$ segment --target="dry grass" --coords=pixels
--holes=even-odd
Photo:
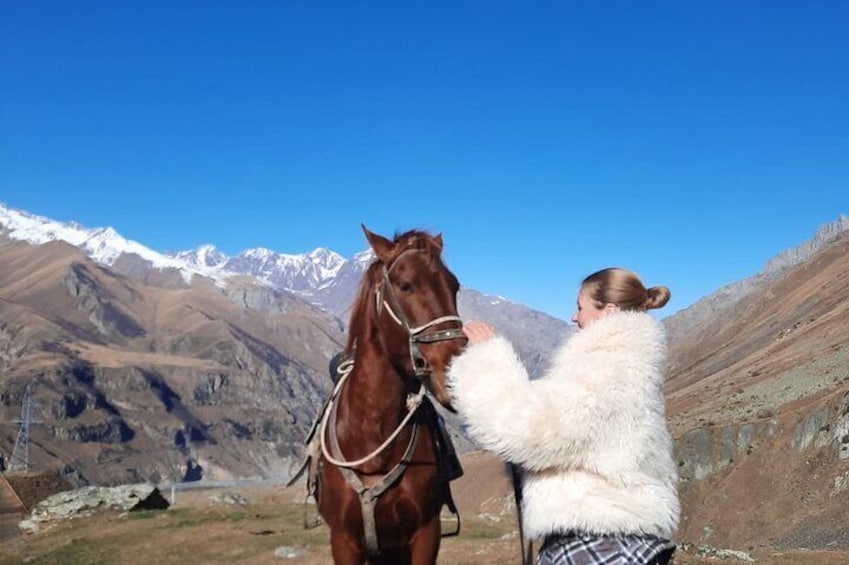
[[[286,561],[308,564],[331,563],[326,526],[305,530],[303,526],[304,506],[283,500],[281,496],[252,489],[241,493],[252,502],[247,506],[213,505],[208,499],[210,492],[186,494],[170,510],[120,514],[107,512],[58,524],[47,530],[8,542],[0,548],[0,563],[27,563],[32,565],[63,564],[68,565],[174,563],[222,564],[241,563],[264,564],[281,562],[274,549],[285,546],[305,551],[304,556]],[[503,525],[479,519],[464,520],[462,537],[444,539],[440,562],[478,564],[509,561],[509,556],[518,551],[515,539],[499,539],[512,525]]]
[[[250,563],[259,565],[286,562],[314,565],[331,563],[327,529],[323,527],[307,530],[302,527],[304,506],[292,502],[292,493],[272,488],[234,489],[250,502],[247,506],[214,505],[209,498],[214,491],[200,491],[181,494],[177,505],[168,510],[121,514],[107,512],[58,524],[40,532],[9,541],[0,546],[0,563],[26,563],[30,565],[137,565],[153,563],[210,564]],[[515,536],[515,521],[508,517],[495,521],[467,514],[463,515],[463,529],[460,537],[444,539],[440,555],[440,564],[475,565],[518,562],[518,542]],[[754,553],[758,563],[781,565],[801,564],[820,565],[849,562],[849,555],[823,552],[783,552],[763,549]],[[303,556],[292,559],[275,557],[275,550],[282,546],[303,550]],[[717,562],[682,554],[675,560],[678,565],[697,565]]]

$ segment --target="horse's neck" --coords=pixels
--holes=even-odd
[[[358,345],[354,368],[343,391],[339,407],[339,438],[341,443],[357,446],[348,449],[342,448],[348,458],[355,458],[358,453],[347,453],[351,449],[366,453],[380,445],[396,428],[406,414],[406,398],[408,391],[401,376],[390,362],[375,349]]]
[[[408,391],[405,386],[404,380],[387,358],[377,351],[364,348],[358,352],[346,392],[350,402],[349,406],[356,416],[374,419],[388,420],[386,425],[395,426],[406,413],[405,400]]]

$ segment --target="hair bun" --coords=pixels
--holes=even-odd
[[[668,288],[664,286],[657,287],[652,287],[647,290],[648,298],[645,305],[645,309],[657,309],[666,305],[671,297],[671,294]]]

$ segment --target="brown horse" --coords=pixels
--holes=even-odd
[[[426,420],[433,418],[433,408],[422,403],[425,387],[443,405],[451,409],[443,375],[450,360],[466,344],[456,306],[459,282],[441,261],[442,238],[417,231],[396,235],[393,242],[362,227],[376,258],[365,273],[352,312],[346,351],[355,362],[337,387],[327,418],[320,431],[324,443],[318,475],[318,511],[330,528],[331,551],[336,564],[435,564],[441,537],[440,511],[445,499],[445,492],[438,468],[435,433]]]

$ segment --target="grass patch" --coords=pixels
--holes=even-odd
[[[141,510],[127,513],[127,518],[130,520],[144,520],[157,517],[162,516],[166,510]]]
[[[95,542],[82,539],[71,539],[67,544],[38,555],[31,556],[23,561],[31,565],[53,565],[57,564],[68,565],[107,565],[113,561],[109,556],[108,550],[98,546]]]
[[[255,513],[245,510],[218,509],[204,510],[189,508],[177,508],[164,511],[150,511],[135,519],[147,519],[152,517],[163,516],[167,518],[159,527],[164,528],[191,528],[216,523],[235,523],[258,518]]]

